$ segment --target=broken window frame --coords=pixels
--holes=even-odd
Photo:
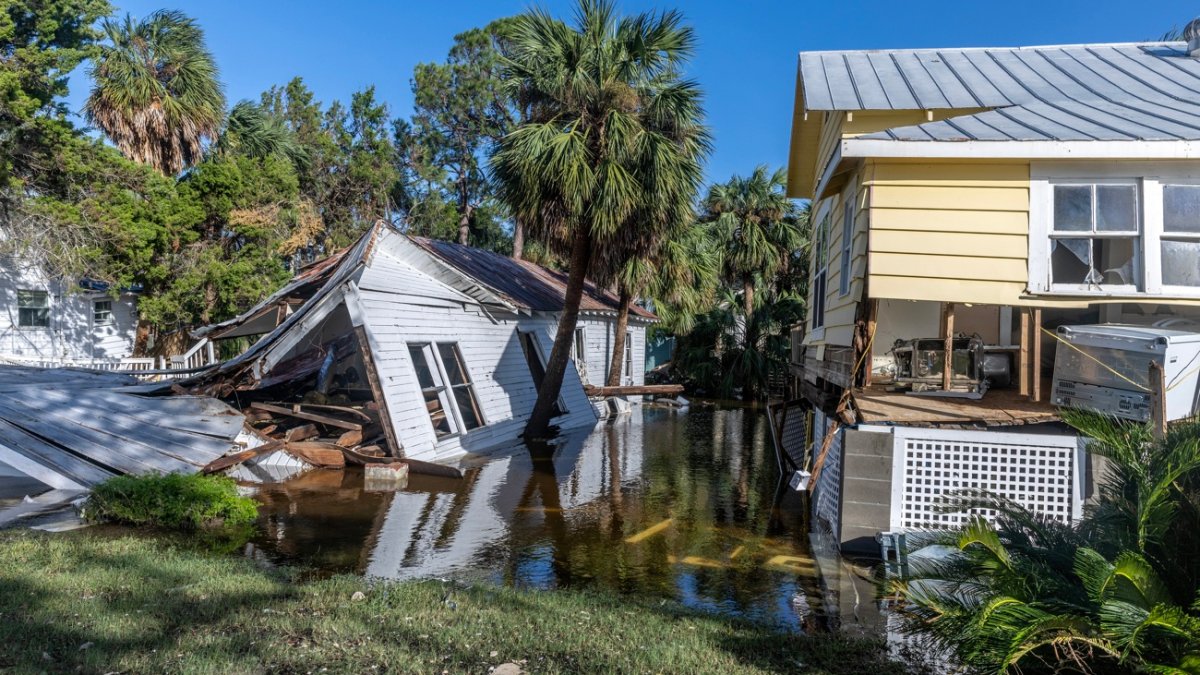
[[[1088,180],[1058,180],[1051,183],[1051,197],[1049,233],[1050,255],[1048,262],[1051,290],[1098,290],[1112,292],[1137,293],[1143,286],[1145,263],[1144,245],[1142,239],[1142,221],[1143,201],[1137,179],[1092,179]],[[1109,230],[1101,228],[1100,189],[1109,186],[1133,189],[1133,229]],[[1085,241],[1091,243],[1088,247],[1089,261],[1083,261],[1091,270],[1082,282],[1055,280],[1053,254],[1057,243],[1067,241]],[[1131,283],[1104,283],[1105,272],[1104,263],[1094,260],[1099,240],[1114,241],[1130,241],[1133,249],[1132,264],[1128,279]],[[1057,219],[1057,207],[1060,189],[1085,188],[1090,190],[1089,224],[1086,230],[1061,227]],[[1078,253],[1070,252],[1078,257]]]
[[[17,306],[18,310],[17,327],[23,329],[48,329],[50,325],[50,297],[48,291],[31,289],[17,289]]]
[[[473,380],[457,342],[411,342],[407,344],[417,386],[434,434],[438,442],[487,426],[487,421],[475,390]],[[454,384],[441,354],[442,347],[448,347],[457,358],[463,382]],[[459,389],[465,390],[469,401],[473,404],[474,422],[465,419],[456,394]],[[442,416],[438,418],[435,410],[429,409],[430,393],[436,397]],[[421,370],[416,360],[419,354],[430,379],[428,383],[422,382]],[[443,420],[445,425],[444,431],[438,427]]]
[[[1164,264],[1163,246],[1175,242],[1196,242],[1200,250],[1200,239],[1192,233],[1166,230],[1164,195],[1166,186],[1200,186],[1200,167],[1156,161],[1098,162],[1045,160],[1030,164],[1028,263],[1028,293],[1049,296],[1126,298],[1135,301],[1200,298],[1200,286],[1166,284],[1172,272],[1178,272],[1179,264]],[[1139,184],[1137,211],[1141,235],[1140,242],[1141,270],[1137,287],[1107,285],[1090,287],[1073,284],[1057,285],[1051,283],[1051,239],[1054,215],[1053,188],[1055,184],[1101,184],[1106,183]],[[1200,263],[1200,251],[1188,254]]]

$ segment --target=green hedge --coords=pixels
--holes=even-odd
[[[251,523],[257,518],[257,505],[254,500],[238,494],[236,483],[228,477],[179,474],[172,473],[114,477],[95,487],[84,509],[85,516],[92,521],[156,527],[180,530],[193,530],[243,526]]]

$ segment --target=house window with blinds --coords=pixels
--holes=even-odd
[[[480,427],[485,424],[481,408],[461,352],[456,343],[408,344],[408,350],[424,400],[425,406],[435,433],[440,439]]]
[[[25,328],[48,328],[50,324],[49,317],[50,309],[48,292],[36,290],[17,290],[18,320],[18,327]]]

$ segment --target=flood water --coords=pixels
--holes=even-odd
[[[462,480],[410,475],[407,486],[396,492],[366,491],[360,471],[312,471],[293,481],[263,488],[260,533],[253,546],[258,556],[325,572],[355,572],[381,578],[443,578],[537,589],[590,588],[678,600],[688,606],[727,615],[737,615],[791,629],[821,629],[819,575],[808,547],[806,508],[801,496],[781,485],[764,413],[752,408],[693,407],[686,412],[646,407],[586,434],[566,438],[551,459],[534,461],[526,449],[474,460]]]

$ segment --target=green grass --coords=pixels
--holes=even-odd
[[[262,568],[246,558],[210,554],[172,540],[86,531],[62,535],[9,531],[0,533],[0,672],[172,673],[346,672],[483,673],[504,662],[515,662],[531,673],[767,673],[784,671],[814,673],[900,673],[904,667],[886,660],[882,642],[836,636],[805,637],[781,634],[762,626],[698,614],[670,604],[576,591],[535,592],[487,587],[462,587],[434,581],[371,584],[355,575],[301,582],[294,571]],[[352,601],[355,591],[364,592],[365,600]]]
[[[252,524],[257,516],[257,503],[252,499],[239,495],[236,483],[228,477],[178,473],[116,476],[96,486],[86,504],[84,512],[90,520],[180,530],[215,529],[232,529]]]

